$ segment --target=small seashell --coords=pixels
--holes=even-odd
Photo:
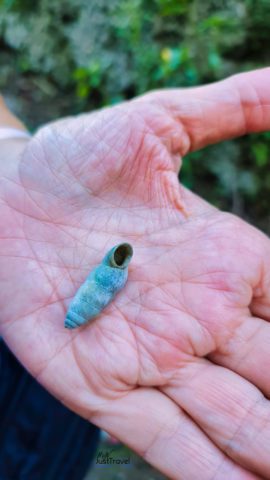
[[[122,243],[112,248],[106,255],[99,266],[93,269],[77,292],[70,305],[66,315],[65,323],[65,327],[71,329],[76,328],[88,322],[100,314],[105,307],[112,301],[115,296],[125,285],[128,277],[128,266],[133,254],[133,250],[131,245],[127,243]]]

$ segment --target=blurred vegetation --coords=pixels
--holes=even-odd
[[[214,81],[234,73],[270,64],[269,34],[270,16],[270,0],[158,0],[35,0],[0,0],[0,87],[7,97],[11,105],[24,119],[31,128],[64,115],[76,113],[115,103],[142,93],[150,89],[177,86],[191,86]],[[181,180],[188,186],[221,208],[233,211],[270,232],[269,208],[270,190],[270,132],[251,136],[213,146],[193,154],[185,161],[181,174]]]

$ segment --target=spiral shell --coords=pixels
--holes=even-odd
[[[125,285],[128,277],[128,266],[133,254],[133,250],[131,245],[127,243],[121,243],[110,250],[106,255],[98,266],[92,270],[77,292],[70,305],[65,318],[65,327],[71,329],[76,328],[88,322],[100,314],[105,307],[112,301],[115,296]]]

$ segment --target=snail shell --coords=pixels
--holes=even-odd
[[[88,322],[100,314],[105,307],[111,302],[119,290],[123,288],[126,283],[128,276],[128,266],[133,254],[133,250],[131,245],[127,243],[121,243],[110,250],[103,259],[100,265],[93,269],[77,292],[70,305],[65,318],[65,327],[71,329],[76,328]]]

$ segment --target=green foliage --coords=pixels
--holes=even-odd
[[[269,42],[270,0],[151,0],[36,0],[0,0],[0,65],[1,71],[0,86],[6,93],[17,97],[26,121],[34,127],[39,124],[57,117],[116,103],[155,88],[196,85],[217,80],[234,73],[269,64],[270,59]],[[191,155],[185,162],[181,174],[182,181],[220,207],[230,209],[266,226],[266,220],[269,213],[268,201],[270,189],[269,159],[270,155],[270,134],[266,133],[212,147]]]

